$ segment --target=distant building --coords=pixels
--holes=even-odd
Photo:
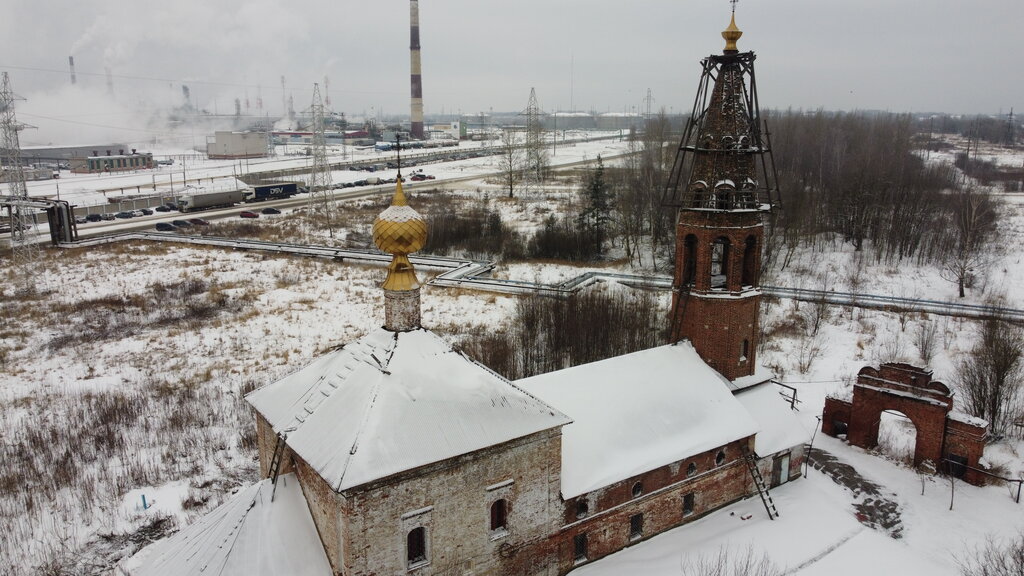
[[[93,150],[93,155],[82,158],[71,158],[70,167],[72,173],[99,173],[133,171],[147,169],[152,169],[154,165],[153,154],[148,152],[138,152],[134,148],[127,154],[121,149],[118,154],[112,154],[108,149],[106,155],[100,156]]]
[[[224,131],[217,131],[212,138],[207,137],[207,154],[210,159],[227,159],[260,158],[268,156],[269,145],[267,133],[246,131],[242,132]]]
[[[451,139],[460,140],[466,138],[466,128],[461,122],[457,121],[442,123],[432,124],[427,127],[427,137],[430,139]]]

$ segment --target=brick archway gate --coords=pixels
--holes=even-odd
[[[876,447],[882,412],[888,410],[902,412],[916,426],[916,438],[913,463],[917,466],[928,459],[941,469],[948,469],[942,462],[950,460],[971,468],[978,468],[987,437],[987,423],[953,411],[953,400],[951,392],[945,384],[932,380],[930,371],[902,363],[886,363],[877,368],[867,367],[860,369],[851,399],[826,398],[822,421],[822,432],[834,436],[846,432],[849,444],[868,449]],[[981,475],[960,466],[949,470],[971,483],[982,484]]]

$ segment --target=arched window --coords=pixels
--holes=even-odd
[[[492,532],[507,529],[507,501],[504,499],[500,499],[492,503],[490,510],[490,529]]]
[[[643,486],[641,482],[636,482],[632,488],[632,496],[635,498],[641,496],[643,493]]]
[[[589,513],[589,507],[588,503],[585,499],[581,499],[577,501],[576,510],[576,518],[579,519],[585,518]]]
[[[691,462],[689,464],[687,468],[687,477],[693,477],[697,472],[697,467],[695,463]]]
[[[743,264],[741,280],[741,284],[745,286],[755,286],[757,279],[757,265],[756,267],[758,249],[756,237],[752,235],[746,238],[744,246]]]
[[[725,288],[727,284],[729,253],[730,244],[728,239],[724,237],[719,237],[712,244],[710,276],[711,274],[711,288]]]
[[[693,183],[691,191],[691,207],[696,208],[703,207],[705,202],[707,201],[707,191],[708,187],[706,182],[702,180],[699,180]]]
[[[720,450],[717,454],[715,460],[715,464],[719,466],[725,463],[726,459],[726,456],[724,450]]]
[[[696,235],[690,234],[685,237],[682,262],[683,269],[682,272],[682,282],[683,286],[690,286],[694,284],[696,272],[696,267],[697,249],[698,241]]]
[[[410,567],[423,562],[427,561],[426,548],[426,534],[425,527],[417,527],[410,531],[407,536],[407,562]]]

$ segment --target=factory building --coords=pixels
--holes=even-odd
[[[263,132],[241,131],[216,131],[213,136],[207,138],[207,154],[210,159],[235,159],[267,157],[269,148],[267,133]]]
[[[112,150],[107,150],[105,155],[98,155],[96,150],[92,156],[72,158],[70,162],[70,168],[72,173],[103,173],[133,171],[154,168],[153,154],[148,152],[138,152],[133,149],[128,153],[120,149],[117,154],[111,154]]]

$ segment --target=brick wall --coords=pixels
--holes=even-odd
[[[539,433],[532,436],[397,476],[347,492],[345,496],[347,522],[343,527],[345,575],[415,574],[419,576],[438,574],[481,575],[486,574],[513,574],[520,575],[553,574],[553,559],[548,536],[558,530],[561,513],[560,489],[561,434],[558,430]],[[406,541],[409,532],[420,525],[427,528],[427,563],[410,571],[407,566]],[[490,506],[500,498],[508,502],[507,533],[492,533],[490,529]]]
[[[674,285],[678,288],[673,297],[673,329],[672,340],[689,339],[702,358],[711,366],[730,379],[753,374],[757,365],[756,356],[759,337],[760,294],[757,290],[763,240],[763,223],[758,212],[715,212],[682,210],[677,227],[676,271]],[[726,281],[724,286],[713,289],[711,271],[713,246],[718,238],[727,238],[729,246],[725,267]],[[692,284],[685,284],[684,269],[688,260],[693,260],[694,272]],[[691,259],[686,253],[686,237],[696,237],[695,254]],[[748,253],[748,239],[753,243]]]
[[[342,524],[345,517],[344,512],[347,508],[346,498],[333,491],[326,481],[300,457],[294,456],[294,468],[311,515],[332,568],[337,575],[341,573],[341,559],[343,555]]]
[[[716,456],[721,448],[710,450],[692,458],[665,466],[567,501],[562,514],[564,527],[555,535],[559,573],[563,574],[580,564],[575,558],[574,539],[578,534],[587,534],[587,562],[603,557],[676,526],[692,521],[714,510],[754,493],[754,485],[742,456],[741,445],[752,446],[752,436],[724,446],[725,460],[721,465],[716,464]],[[630,518],[638,513],[643,515],[643,529],[640,538],[632,538],[630,532]],[[582,499],[588,502],[589,514],[583,519],[576,518],[577,502]],[[684,513],[684,496],[693,494],[693,512]],[[791,472],[795,467],[798,473],[802,455],[791,459]],[[637,482],[642,483],[642,494],[634,498],[632,489]],[[688,477],[689,463],[696,464],[696,474]]]
[[[272,427],[267,420],[258,413],[254,411],[255,415],[257,432],[257,446],[260,465],[260,474],[261,478],[265,478],[269,476],[270,468],[277,443],[277,437]],[[293,470],[291,449],[286,446],[279,471],[279,474],[287,474]]]

